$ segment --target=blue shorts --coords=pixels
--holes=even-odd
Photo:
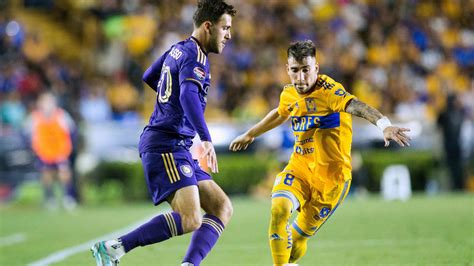
[[[198,161],[193,159],[191,153],[185,149],[169,153],[147,152],[141,153],[141,158],[144,170],[145,177],[148,187],[149,192],[154,204],[157,205],[166,200],[166,198],[179,189],[187,186],[196,185],[199,181],[206,180],[212,180],[211,176],[200,168]]]

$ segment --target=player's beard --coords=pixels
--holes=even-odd
[[[313,91],[316,86],[316,82],[313,83],[313,84],[305,86],[305,88],[304,89],[300,89],[299,90],[298,85],[294,84],[295,88],[299,94],[307,94]]]
[[[217,35],[214,29],[212,28],[211,27],[210,34],[209,47],[208,52],[211,53],[220,53],[218,45],[219,45],[217,38]]]
[[[299,85],[295,85],[295,87],[297,91],[299,94],[303,94],[306,93],[307,89],[308,91],[308,86],[302,87]]]

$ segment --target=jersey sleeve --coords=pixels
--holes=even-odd
[[[340,83],[335,83],[335,85],[328,93],[328,100],[327,98],[329,108],[335,112],[344,112],[349,101],[357,97],[348,93]]]
[[[205,69],[203,65],[197,61],[197,55],[188,51],[184,50],[181,62],[179,62],[179,81],[180,87],[184,81],[191,81],[197,84],[202,90],[204,81],[205,81],[206,75]]]
[[[156,91],[157,91],[157,87],[161,74],[161,72],[162,66],[169,52],[169,50],[168,50],[153,63],[144,73],[142,79],[149,87]]]
[[[183,110],[186,116],[200,137],[201,141],[212,141],[209,131],[204,118],[204,114],[201,105],[200,107],[199,93],[199,89],[197,85],[193,82],[184,82],[181,86],[180,99]]]
[[[279,105],[277,110],[279,115],[283,117],[289,117],[292,110],[293,106],[292,108],[291,104],[289,100],[288,93],[285,88],[280,95],[280,100]]]

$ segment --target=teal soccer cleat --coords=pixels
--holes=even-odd
[[[92,254],[96,261],[96,265],[99,266],[116,266],[118,265],[120,261],[112,255],[110,254],[109,253],[105,245],[105,241],[101,241],[96,243],[91,247]]]

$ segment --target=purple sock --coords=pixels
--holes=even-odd
[[[75,195],[74,187],[72,183],[72,182],[69,183],[64,185],[64,191],[65,195],[69,196],[75,199],[76,198]]]
[[[125,250],[127,252],[138,246],[145,246],[151,244],[157,243],[168,239],[175,236],[182,235],[183,231],[181,222],[181,218],[179,214],[175,212],[170,213],[166,213],[155,217],[146,223],[142,225],[133,231],[119,238],[120,239]]]
[[[191,242],[185,257],[184,256],[183,262],[191,263],[196,266],[200,265],[201,261],[203,260],[213,247],[222,233],[224,229],[224,225],[217,217],[207,214],[203,216],[203,220],[202,224],[200,228],[194,232],[192,237]]]

